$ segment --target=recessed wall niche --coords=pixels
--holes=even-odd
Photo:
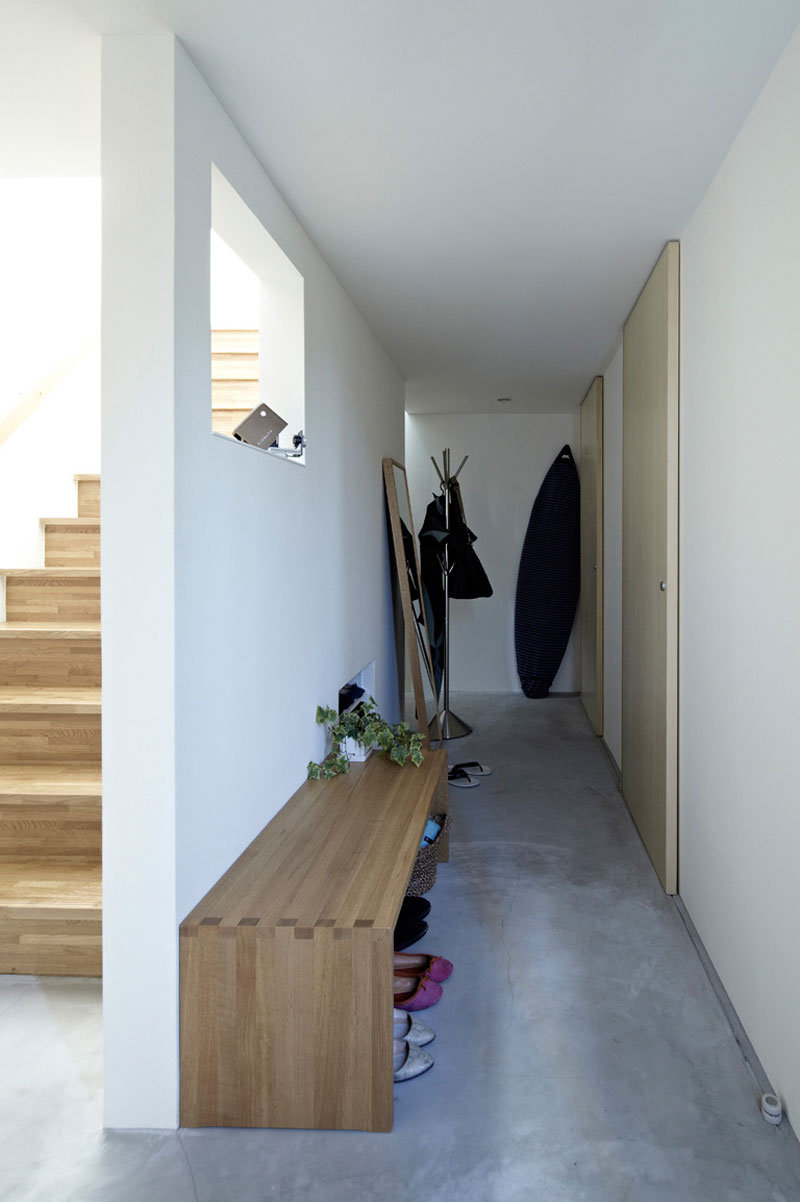
[[[302,275],[219,170],[212,165],[212,209],[210,259],[210,289],[212,433],[234,441],[236,427],[261,405],[286,423],[274,443],[257,446],[242,441],[239,445],[299,464],[305,464],[304,283]]]

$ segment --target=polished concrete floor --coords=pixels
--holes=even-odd
[[[101,1132],[99,986],[87,981],[0,977],[0,1197],[6,1202],[295,1202],[390,1202],[418,1198],[431,1202],[799,1202],[800,1148],[788,1123],[773,1129],[760,1118],[755,1085],[673,904],[664,897],[621,801],[608,763],[576,700],[460,697],[456,707],[476,733],[450,745],[451,760],[482,758],[495,772],[474,790],[451,790],[454,819],[451,863],[441,867],[425,949],[444,953],[457,964],[442,1001],[425,1016],[437,1031],[433,1072],[397,1087],[393,1134],[222,1130],[134,1133]]]

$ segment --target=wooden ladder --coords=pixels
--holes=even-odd
[[[0,624],[0,973],[100,976],[101,972],[101,664],[100,641],[100,477],[80,474],[76,479],[78,517],[44,519],[45,568],[0,571],[6,586],[6,620]]]

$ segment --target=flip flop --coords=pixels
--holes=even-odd
[[[492,774],[491,769],[477,761],[457,763],[451,767],[448,771],[462,770],[466,772],[471,776],[487,776]]]
[[[454,787],[465,788],[470,788],[477,787],[478,781],[472,779],[468,773],[459,767],[455,767],[448,772],[448,783]]]

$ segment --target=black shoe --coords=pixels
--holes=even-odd
[[[431,905],[430,901],[423,897],[406,897],[401,906],[398,921],[402,920],[405,921],[414,920],[421,921],[427,917],[431,910]]]
[[[400,951],[414,944],[423,938],[428,930],[428,923],[418,920],[404,923],[399,919],[394,931],[394,951]]]

